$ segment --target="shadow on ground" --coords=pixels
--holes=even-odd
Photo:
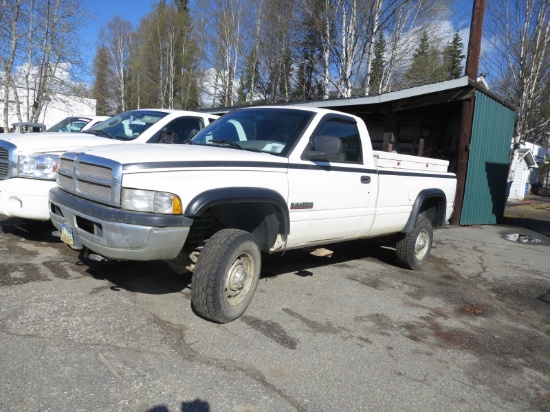
[[[538,195],[527,195],[523,201],[512,201],[507,203],[503,218],[500,223],[503,225],[521,227],[544,235],[550,237],[550,197]]]

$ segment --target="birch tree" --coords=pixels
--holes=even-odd
[[[366,66],[365,70],[366,74],[364,82],[364,95],[370,95],[370,87],[372,83],[380,85],[380,75],[374,81],[371,81],[371,73],[373,69],[373,62],[375,58],[375,45],[381,46],[383,44],[385,49],[385,42],[382,31],[380,31],[380,35],[378,35],[380,27],[380,19],[382,12],[383,0],[374,0],[371,4],[370,17],[371,15],[370,24],[370,31],[369,29],[370,38],[367,44],[366,57]],[[377,66],[377,74],[381,74],[379,69]],[[382,63],[382,59],[379,58],[377,62]],[[376,41],[376,37],[378,37],[378,42]]]
[[[111,75],[112,86],[117,90],[116,97],[116,112],[124,112],[128,110],[128,94],[129,72],[132,31],[132,24],[120,16],[116,16],[100,29],[99,35],[100,49],[106,50],[108,61],[108,71]]]
[[[358,63],[358,59],[361,45],[360,41],[364,32],[364,20],[361,18],[366,14],[364,10],[360,10],[359,0],[339,0],[337,3],[338,16],[337,21],[337,30],[338,42],[334,44],[334,54],[338,76],[337,88],[339,97],[351,97],[353,85],[352,81],[352,77],[354,66]]]
[[[545,113],[540,110],[547,104],[544,93],[548,91],[548,85],[550,77],[550,0],[507,0],[502,2],[491,1],[487,6],[486,31],[485,36],[492,47],[487,53],[483,61],[496,78],[493,83],[496,91],[518,108],[515,130],[515,144],[521,140],[546,144],[550,130],[550,113]]]
[[[211,105],[232,106],[237,98],[238,92],[238,85],[236,80],[243,57],[242,43],[243,29],[242,24],[244,12],[247,5],[246,0],[200,0],[198,4],[198,20],[204,22],[201,27],[204,31],[204,54],[206,61],[205,71],[210,73],[206,87],[211,98]]]
[[[4,38],[8,41],[0,41],[0,62],[3,72],[0,78],[3,88],[3,126],[5,130],[9,130],[9,126],[8,121],[10,88],[14,85],[13,72],[16,56],[21,39],[24,34],[22,19],[22,4],[23,0],[17,0],[13,1],[7,0],[2,0],[2,12],[0,15],[0,31],[8,35]]]
[[[84,66],[79,52],[77,30],[84,25],[87,14],[79,0],[2,0],[2,11],[0,15],[0,29],[2,33],[2,42],[0,42],[0,62],[3,73],[4,122],[7,126],[10,95],[15,102],[12,108],[17,114],[19,120],[38,121],[48,103],[60,93],[68,94],[73,91],[72,87],[77,80],[74,69]]]

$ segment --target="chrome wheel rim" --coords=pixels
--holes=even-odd
[[[422,230],[418,236],[415,243],[415,255],[418,260],[421,260],[426,256],[428,249],[430,238],[429,234],[427,230]]]
[[[226,278],[224,293],[225,300],[231,305],[237,305],[243,301],[251,287],[254,276],[254,260],[251,254],[245,253],[240,253],[232,264],[227,273]]]

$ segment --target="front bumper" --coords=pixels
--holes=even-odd
[[[11,217],[15,217],[29,219],[46,221],[50,219],[48,200],[48,192],[57,185],[55,181],[24,178],[8,178],[10,179],[0,180],[0,214]]]
[[[57,187],[50,190],[50,217],[55,227],[60,231],[64,222],[72,231],[75,249],[80,249],[84,246],[108,259],[149,261],[154,260],[169,260],[177,257],[185,242],[193,220],[180,215],[162,215],[149,213],[128,211],[92,202],[70,194]]]

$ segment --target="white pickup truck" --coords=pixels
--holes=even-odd
[[[59,155],[64,152],[87,147],[117,144],[154,143],[168,139],[173,139],[182,142],[190,138],[205,126],[215,120],[218,116],[195,112],[159,109],[144,109],[130,111],[113,117],[92,127],[84,132],[71,133],[47,132],[28,134],[7,134],[0,137],[0,215],[45,221],[50,219],[48,203],[48,191],[56,185],[55,181]]]
[[[192,302],[197,312],[206,318],[223,324],[242,315],[252,299],[260,276],[261,252],[270,253],[355,239],[397,234],[397,262],[408,268],[418,268],[429,255],[433,236],[432,228],[444,225],[453,211],[456,182],[455,175],[447,172],[448,161],[373,151],[365,123],[358,117],[324,109],[289,107],[256,107],[233,111],[201,131],[185,146],[158,145],[154,147],[107,147],[66,153],[61,156],[57,181],[59,186],[50,191],[51,217],[66,243],[76,249],[90,250],[110,260],[166,260],[192,271]]]

